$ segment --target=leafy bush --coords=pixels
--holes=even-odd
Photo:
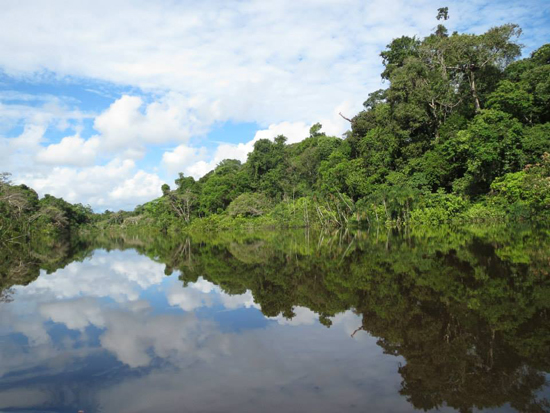
[[[492,202],[510,210],[525,211],[529,214],[538,214],[550,212],[550,154],[545,153],[542,158],[542,162],[532,165],[528,165],[523,171],[507,174],[502,177],[496,179],[491,186],[493,194]]]
[[[230,203],[227,209],[228,214],[232,217],[240,216],[247,217],[255,217],[264,215],[270,208],[270,203],[266,196],[261,193],[244,193],[240,195]]]

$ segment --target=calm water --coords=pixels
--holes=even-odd
[[[525,228],[480,228],[456,231],[388,233],[384,231],[341,233],[276,232],[210,235],[191,239],[147,236],[91,237],[52,244],[43,242],[1,251],[0,356],[0,411],[5,412],[259,412],[401,412],[437,409],[441,411],[548,411],[550,356],[550,232]]]

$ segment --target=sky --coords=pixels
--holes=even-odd
[[[340,137],[350,125],[338,115],[355,116],[370,92],[385,86],[380,77],[382,67],[379,54],[392,39],[404,35],[424,37],[435,29],[437,8],[448,6],[450,17],[446,24],[450,31],[480,33],[497,24],[518,23],[523,29],[524,56],[550,40],[550,2],[545,0],[491,1],[367,0],[348,0],[138,1],[0,0],[0,171],[11,172],[14,183],[25,183],[42,195],[49,193],[75,203],[91,205],[96,211],[130,209],[160,195],[163,182],[172,185],[179,172],[198,178],[214,168],[221,160],[229,158],[244,161],[256,140],[284,134],[291,144],[307,137],[310,126],[319,121],[326,133]]]

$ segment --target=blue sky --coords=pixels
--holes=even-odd
[[[471,1],[467,2],[326,0],[280,1],[245,0],[241,1],[160,1],[76,2],[6,1],[0,20],[0,170],[12,172],[14,181],[29,184],[42,195],[48,193],[93,206],[95,210],[128,209],[159,195],[162,182],[172,183],[178,172],[199,178],[226,157],[244,161],[255,140],[285,134],[291,143],[305,138],[312,123],[321,122],[326,132],[340,137],[349,125],[337,115],[339,111],[353,117],[370,92],[381,87],[379,53],[393,38],[405,35],[425,36],[435,28],[437,7],[449,6],[451,19],[446,23],[451,31],[481,33],[492,26],[511,22],[520,24],[523,29],[524,56],[550,39],[550,4],[546,1]]]

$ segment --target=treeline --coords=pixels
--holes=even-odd
[[[146,223],[163,227],[186,224],[207,228],[239,225],[244,220],[261,224],[344,226],[352,222],[401,224],[405,222],[438,223],[454,220],[534,219],[543,217],[550,209],[550,44],[543,45],[526,59],[517,60],[522,47],[517,41],[521,31],[517,25],[509,24],[493,28],[481,35],[449,33],[443,25],[439,25],[434,33],[423,39],[406,36],[393,40],[381,54],[384,66],[382,77],[388,84],[388,88],[372,92],[364,103],[364,110],[349,120],[351,129],[343,139],[325,135],[320,124],[312,126],[309,137],[298,143],[288,145],[284,136],[257,141],[245,164],[235,160],[224,160],[212,171],[197,181],[180,173],[173,189],[164,184],[162,197],[139,207],[131,214],[118,218],[122,222],[131,215],[130,224]],[[447,9],[441,9],[437,19],[448,19]]]
[[[93,221],[95,217],[91,207],[78,204],[72,204],[62,199],[46,194],[41,200],[34,190],[25,185],[13,185],[10,181],[10,173],[0,173],[0,244],[11,243],[23,243],[29,239],[31,235],[45,237],[67,234],[73,229]]]

